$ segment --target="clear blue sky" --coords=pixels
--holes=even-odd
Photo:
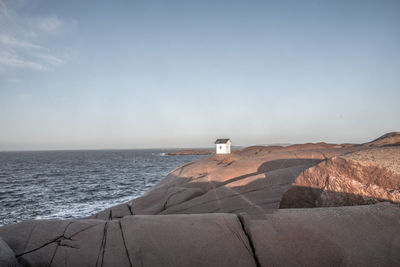
[[[211,146],[216,137],[230,137],[236,145],[308,142],[366,142],[388,131],[400,131],[400,1],[242,1],[56,1],[0,0],[0,150],[31,149],[188,147]]]

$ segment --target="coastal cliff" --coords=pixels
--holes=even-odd
[[[112,207],[86,218],[71,220],[36,220],[0,227],[0,234],[1,266],[97,266],[321,266],[400,266],[400,260],[400,167],[400,133],[391,133],[366,144],[303,144],[287,146],[255,146],[236,151],[228,155],[214,155],[182,166],[176,169],[142,196],[129,202]]]

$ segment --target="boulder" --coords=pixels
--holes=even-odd
[[[332,158],[322,162],[317,165],[306,170],[297,177],[289,190],[284,193],[280,204],[280,208],[293,208],[316,207],[357,205],[370,204],[376,203],[382,201],[389,201],[395,203],[400,203],[400,147],[383,147],[381,148],[372,148]]]

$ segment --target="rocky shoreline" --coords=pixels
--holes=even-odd
[[[228,155],[215,155],[183,165],[173,171],[144,195],[127,203],[120,204],[85,218],[72,220],[36,220],[0,227],[0,266],[248,266],[400,266],[400,145],[400,133],[390,133],[368,143],[360,145],[346,144],[339,145],[322,143],[281,146],[258,146],[245,148]]]
[[[167,155],[173,156],[186,155],[208,155],[215,154],[215,152],[210,150],[196,149],[183,149],[185,150],[181,150],[174,152],[167,153]]]

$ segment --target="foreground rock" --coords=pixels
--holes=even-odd
[[[394,205],[386,203],[376,204],[377,205],[310,209],[295,209],[281,210],[262,216],[258,219],[245,219],[245,225],[254,246],[256,256],[261,266],[400,266],[400,208]]]
[[[0,238],[0,266],[5,267],[15,267],[20,266],[15,256],[13,251],[8,245],[5,241]]]
[[[29,221],[0,228],[0,235],[13,249],[20,262],[28,266],[162,266],[256,266],[254,256],[247,237],[237,216],[232,214],[205,214],[203,215],[182,215],[156,216],[140,215],[126,217],[120,220],[105,221],[101,220],[43,221]]]
[[[214,214],[180,215],[138,215],[128,216],[118,220],[93,220],[89,219],[65,221],[52,220],[48,221],[29,221],[0,228],[0,235],[11,247],[19,261],[25,266],[191,266],[355,266],[400,266],[400,222],[400,208],[392,204],[383,203],[374,205],[329,208],[272,210],[268,213],[254,215]]]

